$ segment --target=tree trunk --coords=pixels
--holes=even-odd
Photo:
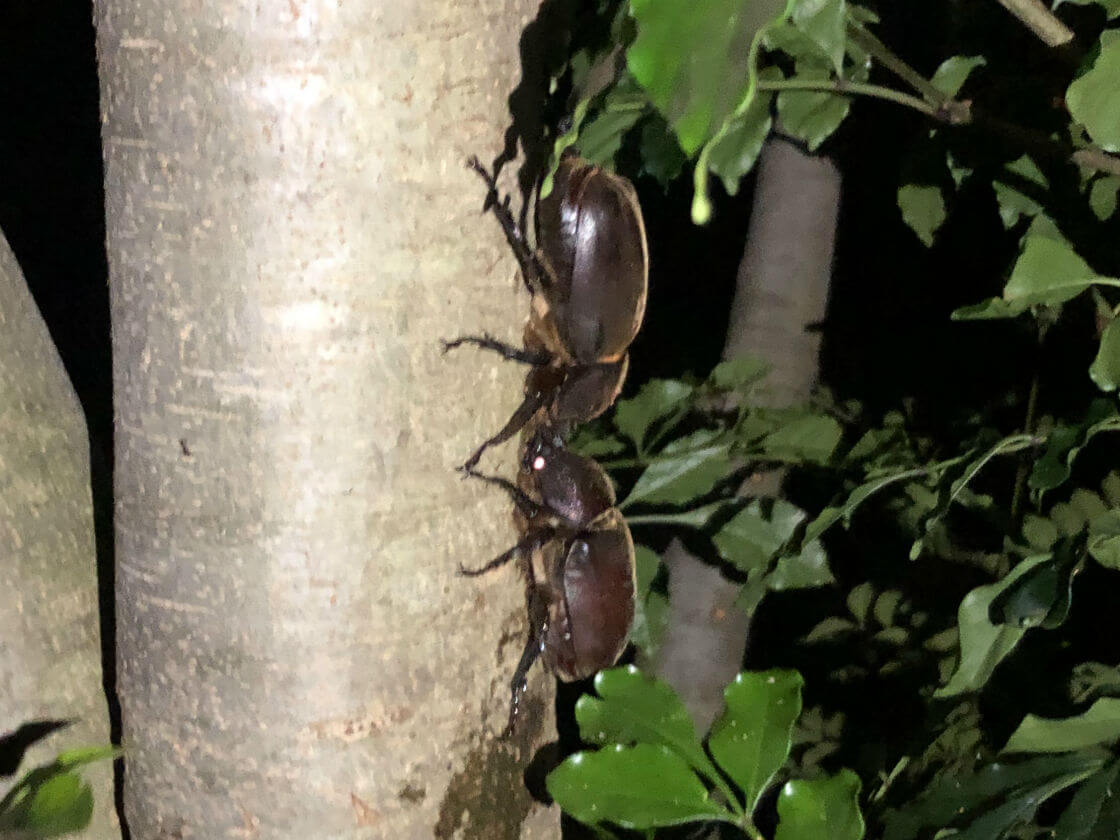
[[[772,365],[765,392],[755,398],[759,405],[787,406],[808,400],[818,375],[820,336],[808,328],[824,320],[830,282],[841,186],[840,172],[828,158],[812,156],[775,134],[766,143],[762,151],[746,247],[739,269],[723,358],[756,356]],[[723,689],[742,666],[750,620],[733,602],[739,588],[674,541],[662,558],[669,572],[670,611],[665,635],[655,663],[655,672],[681,695],[699,732],[706,732],[723,708]],[[786,471],[772,470],[755,474],[739,492],[750,497],[777,497]]]
[[[558,834],[556,814],[533,804],[521,783],[525,762],[553,727],[540,673],[534,682],[520,732],[511,744],[498,741],[524,626],[523,590],[512,569],[475,582],[456,578],[455,567],[488,559],[512,541],[507,498],[451,472],[519,401],[521,370],[472,353],[441,359],[439,338],[484,328],[515,341],[528,308],[505,245],[493,221],[479,217],[484,192],[463,159],[500,149],[505,93],[514,83],[517,38],[530,2],[253,2],[246,0],[100,0],[95,4],[102,89],[116,406],[116,504],[119,687],[126,745],[125,813],[135,840],[199,837],[321,838],[542,837]]]
[[[72,725],[34,746],[27,754],[20,772],[51,760],[60,750],[109,744],[108,708],[103,690],[88,440],[82,411],[60,359],[7,242],[0,235],[0,592],[4,592],[0,620],[0,735],[36,719],[73,720]],[[113,805],[112,768],[106,761],[81,771],[93,788],[95,807],[92,823],[83,836],[95,840],[119,840],[120,833]]]

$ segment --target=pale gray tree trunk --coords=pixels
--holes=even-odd
[[[527,309],[510,256],[492,220],[481,217],[482,191],[464,158],[500,149],[507,91],[515,85],[518,33],[533,8],[530,1],[426,0],[261,3],[254,0],[99,0],[95,3],[104,126],[116,417],[116,508],[119,689],[126,746],[125,811],[134,838],[504,838],[556,836],[557,815],[532,804],[521,780],[532,747],[551,735],[551,708],[538,673],[521,731],[511,744],[497,741],[524,627],[523,590],[512,569],[472,582],[455,577],[456,564],[484,561],[512,543],[508,499],[451,471],[519,402],[521,370],[472,353],[442,359],[437,339],[484,328],[516,341]]]
[[[779,408],[807,401],[818,376],[820,335],[808,327],[824,320],[831,276],[841,185],[840,173],[828,158],[812,156],[776,134],[765,143],[761,156],[746,246],[739,270],[723,358],[763,357],[772,366],[765,390],[756,397],[756,403]],[[679,692],[700,732],[706,731],[723,709],[722,691],[743,664],[750,618],[733,604],[739,588],[675,541],[661,558],[669,570],[669,621],[654,670]],[[775,470],[754,474],[739,492],[752,497],[778,496],[785,471]]]
[[[28,750],[20,774],[70,748],[109,745],[108,707],[102,684],[96,565],[87,431],[80,405],[7,241],[0,235],[0,625],[0,735],[32,720],[70,720],[74,723]],[[92,823],[84,835],[92,840],[119,840],[120,833],[114,809],[111,764],[102,761],[81,771],[93,788],[95,807]]]

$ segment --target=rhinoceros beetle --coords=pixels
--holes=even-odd
[[[621,389],[628,366],[627,351],[641,325],[645,309],[648,278],[648,250],[642,214],[634,188],[627,179],[573,156],[561,160],[550,195],[539,201],[536,214],[538,247],[534,250],[509,211],[509,198],[500,199],[494,176],[474,157],[468,163],[488,184],[487,207],[493,210],[518,260],[524,281],[532,294],[532,308],[522,348],[500,342],[489,335],[465,336],[444,343],[444,351],[470,343],[532,367],[525,384],[525,397],[503,428],[475,451],[462,468],[471,471],[487,448],[515,436],[540,410],[546,410],[549,424],[560,431],[598,416],[613,403]]]
[[[472,471],[469,475],[505,489],[515,501],[521,538],[516,545],[478,569],[459,568],[462,575],[477,576],[498,568],[517,556],[527,560],[528,581],[529,637],[511,683],[511,705],[506,734],[513,730],[528,671],[539,655],[552,673],[565,682],[582,679],[614,664],[625,648],[634,617],[635,579],[634,547],[628,527],[615,505],[614,491],[603,469],[594,461],[565,449],[561,438],[547,427],[535,432],[525,447],[518,483]]]

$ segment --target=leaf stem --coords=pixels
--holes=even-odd
[[[795,77],[791,79],[758,82],[758,89],[765,91],[819,91],[838,95],[863,96],[889,101],[914,109],[932,118],[941,119],[940,109],[920,98],[888,87],[842,80],[799,79]]]
[[[1075,34],[1039,0],[997,0],[1003,7],[1018,19],[1049,47],[1063,46],[1073,40]]]
[[[874,34],[853,22],[849,22],[848,33],[850,40],[865,50],[884,67],[892,72],[922,96],[924,100],[936,107],[942,107],[949,98],[928,79],[908,64],[877,38]]]

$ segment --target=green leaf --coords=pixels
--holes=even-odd
[[[1090,376],[1094,383],[1103,391],[1108,392],[1116,390],[1120,383],[1120,319],[1113,319],[1107,324],[1102,335],[1097,355],[1089,369]]]
[[[581,156],[591,162],[610,165],[622,144],[625,135],[642,116],[647,105],[647,100],[642,92],[617,87],[604,99],[603,108],[593,118],[584,122],[580,129],[577,144]]]
[[[620,432],[634,443],[639,452],[643,451],[642,446],[645,437],[650,428],[656,421],[680,410],[693,393],[693,387],[679,380],[653,379],[644,384],[637,394],[633,398],[621,400],[617,403],[613,422]]]
[[[989,608],[989,617],[995,625],[1011,625],[1027,628],[1041,626],[1050,629],[1063,623],[1067,615],[1071,599],[1072,565],[1054,560],[1035,566],[1009,586],[994,599]]]
[[[940,228],[947,216],[944,199],[938,187],[908,184],[900,187],[898,191],[897,200],[904,221],[927,247],[932,245],[935,232]]]
[[[975,68],[986,64],[986,60],[981,56],[953,56],[942,62],[937,69],[931,79],[932,84],[949,97],[954,99],[970,74]]]
[[[753,168],[772,126],[771,109],[773,93],[759,91],[743,114],[730,119],[726,133],[713,143],[708,158],[708,165],[711,171],[719,177],[729,195],[736,195],[742,180]],[[770,72],[763,71],[759,78],[781,77],[781,72],[767,67]]]
[[[1120,189],[1120,177],[1109,175],[1094,180],[1090,188],[1089,197],[1090,207],[1099,220],[1104,221],[1111,217],[1117,207],[1117,194]]]
[[[769,516],[764,515],[762,504],[757,500],[752,502],[725,524],[713,538],[713,542],[722,557],[741,571],[748,572],[766,569],[770,560],[787,541],[795,529],[806,517],[805,512],[780,498],[773,502]]]
[[[834,640],[844,637],[858,629],[858,625],[853,621],[836,616],[829,616],[818,623],[804,638],[804,642],[808,644],[817,644]]]
[[[745,4],[739,0],[706,0],[685,4],[658,2],[654,0],[632,0],[630,7],[638,28],[637,37],[627,51],[627,62],[631,73],[646,90],[651,100],[675,130],[682,150],[691,158],[747,96],[749,79],[748,58],[751,43],[757,32],[785,8],[786,0],[763,0]]]
[[[960,632],[960,660],[948,683],[934,692],[934,696],[940,698],[953,696],[969,691],[979,690],[988,680],[998,664],[1013,651],[1026,632],[1026,628],[1012,625],[993,625],[989,618],[989,608],[996,598],[1034,568],[1050,560],[1050,554],[1024,559],[1000,582],[975,588],[964,597],[958,610],[958,624]]]
[[[806,415],[786,422],[764,438],[760,445],[761,451],[764,455],[782,460],[791,460],[822,464],[828,461],[839,442],[843,432],[838,422],[828,415]]]
[[[1120,16],[1120,0],[1055,0],[1052,7],[1056,8],[1063,3],[1069,3],[1073,5],[1099,5],[1106,11],[1106,17],[1110,20]]]
[[[570,757],[548,775],[546,785],[548,792],[565,813],[588,825],[608,821],[626,828],[645,829],[711,819],[733,820],[732,814],[709,798],[706,788],[685,762],[666,747],[649,744],[639,744],[632,747],[617,746],[593,752],[580,752]]]
[[[1038,202],[1026,195],[1014,184],[1006,183],[998,178],[992,182],[999,208],[1000,216],[1005,228],[1010,228],[1016,224],[1022,216],[1037,217],[1042,213],[1043,208]],[[1047,180],[1032,159],[1025,155],[1005,165],[1005,169],[1046,191],[1049,187]]]
[[[1113,152],[1120,151],[1120,40],[1102,41],[1101,50],[1090,69],[1070,84],[1066,94],[1066,103],[1073,118],[1084,126],[1093,141],[1105,150]]]
[[[1019,316],[1029,308],[1029,304],[1014,301],[1009,303],[1001,298],[989,298],[978,303],[958,308],[951,313],[951,319],[956,321],[975,320],[1009,319]]]
[[[945,774],[931,784],[927,791],[902,809],[890,809],[883,816],[884,831],[881,840],[909,840],[926,835],[923,829],[944,829],[951,825],[969,821],[994,801],[1001,801],[1028,792],[1048,789],[1059,779],[1065,787],[1096,772],[1105,760],[1101,752],[1090,754],[1077,753],[1066,755],[1041,757],[1015,763],[998,762],[969,774],[951,773]],[[989,838],[1001,836],[993,832]]]
[[[1057,488],[1070,477],[1070,469],[1066,456],[1082,435],[1083,429],[1060,425],[1052,430],[1048,438],[1046,451],[1035,461],[1028,479],[1028,485],[1031,489],[1042,491]]]
[[[1120,790],[1115,783],[1120,772],[1120,761],[1113,760],[1087,779],[1074,795],[1054,826],[1053,836],[1062,840],[1090,840],[1094,837],[1118,836],[1120,827],[1115,821],[1120,815],[1116,813],[1120,800],[1116,795]],[[1108,814],[1112,814],[1112,825],[1108,826],[1106,822]],[[1102,814],[1107,815],[1102,821]]]
[[[832,69],[839,75],[842,71],[847,39],[846,34],[847,14],[845,0],[801,0],[794,5],[790,23],[811,40],[832,65]]]
[[[637,598],[635,604],[635,615],[630,637],[631,641],[648,659],[652,659],[659,647],[668,624],[669,616],[668,598],[658,591],[649,591],[644,598]]]
[[[631,665],[599,672],[594,681],[595,690],[599,696],[584,695],[576,703],[576,717],[582,739],[589,743],[605,744],[616,743],[627,744],[636,742],[667,747],[695,769],[714,780],[718,779],[718,774],[704,752],[696,733],[692,720],[679,698],[667,684],[644,675]]]
[[[990,840],[997,837],[1003,837],[1008,830],[1030,820],[1043,802],[1063,790],[1085,779],[1092,771],[1080,771],[1055,778],[1037,786],[1020,790],[995,807],[975,819],[962,831],[953,835],[954,840]]]
[[[637,502],[682,504],[710,492],[718,482],[727,476],[733,467],[730,458],[730,444],[722,443],[696,450],[670,451],[669,447],[650,464],[641,474],[627,498],[620,506],[627,507]]]
[[[835,579],[828,565],[826,552],[818,541],[805,542],[798,554],[780,557],[773,571],[767,576],[766,581],[769,589],[776,591],[821,587],[834,583]]]
[[[1054,305],[1069,300],[1082,292],[1098,279],[1095,273],[1066,241],[1028,233],[1022,239],[1022,250],[1003,293],[1004,300],[1027,304],[1041,304]]]
[[[1106,568],[1120,571],[1120,510],[1111,510],[1091,520],[1089,524],[1089,538],[1087,548],[1089,554],[1099,563]]]
[[[28,832],[38,838],[50,838],[83,830],[89,824],[93,809],[93,799],[91,787],[75,773],[62,772],[54,775],[32,788],[27,799],[19,804],[20,818],[14,827]]]
[[[643,171],[655,178],[665,188],[682,173],[686,158],[671,128],[660,114],[654,114],[644,122],[640,138],[640,153]]]
[[[646,545],[635,545],[635,558],[636,596],[643,597],[648,592],[660,566],[660,557],[658,553]]]
[[[813,152],[838,128],[850,109],[850,101],[848,97],[827,92],[784,90],[777,96],[777,109],[784,130],[791,135],[805,141],[809,151]],[[826,81],[829,77],[828,71],[813,67],[799,68],[794,79],[805,81]]]
[[[710,387],[720,390],[744,390],[763,380],[769,373],[772,367],[770,363],[761,358],[748,356],[718,363],[707,379]]]
[[[1047,719],[1028,714],[1010,737],[1002,751],[1008,753],[1052,753],[1069,752],[1099,745],[1108,745],[1120,739],[1120,698],[1100,698],[1082,715],[1063,719]]]
[[[779,821],[774,840],[861,840],[866,829],[858,803],[860,780],[852,771],[844,769],[833,776],[815,780],[792,780],[784,785],[778,798],[777,807]]]
[[[804,683],[799,673],[787,670],[773,670],[762,672],[741,672],[724,691],[725,711],[713,727],[708,746],[716,761],[743,791],[748,813],[753,811],[759,799],[789,755],[792,728],[801,710],[801,691]]]

